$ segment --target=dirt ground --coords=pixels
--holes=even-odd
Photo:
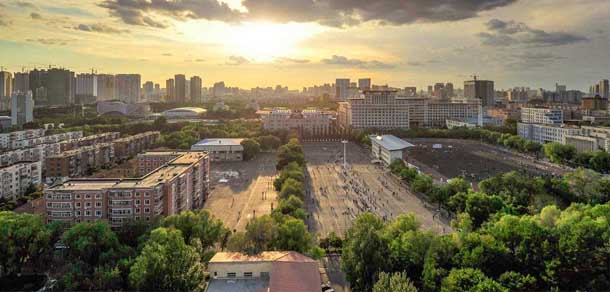
[[[210,185],[212,189],[205,204],[204,208],[209,210],[215,217],[220,219],[225,226],[233,230],[243,231],[247,223],[251,218],[271,213],[273,206],[277,206],[277,193],[273,188],[273,180],[277,174],[275,169],[276,159],[275,153],[261,153],[254,159],[250,161],[230,162],[211,162],[210,168],[211,170]]]
[[[308,221],[309,228],[320,237],[324,237],[333,231],[342,237],[358,214],[369,211],[388,221],[401,214],[413,212],[421,223],[424,230],[431,228],[437,232],[444,233],[451,231],[448,222],[438,219],[432,207],[428,206],[403,186],[386,170],[372,163],[368,151],[358,145],[351,143],[347,144],[347,151],[348,171],[344,172],[342,165],[343,145],[339,142],[304,143],[305,156],[307,163],[307,179],[306,183],[308,198],[306,203],[308,210],[311,215]]]
[[[466,140],[421,138],[415,139],[405,139],[416,146],[406,150],[407,160],[424,172],[431,175],[437,180],[463,176],[472,183],[475,188],[477,183],[491,176],[511,171],[521,171],[536,175],[553,175],[562,174],[565,170],[547,163],[516,154],[501,148],[476,141]],[[433,144],[442,144],[442,148],[434,149]]]

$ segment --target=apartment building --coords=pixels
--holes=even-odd
[[[100,168],[112,164],[115,156],[112,143],[100,143],[90,146],[85,146],[59,153],[59,154],[47,157],[45,163],[45,174],[47,181],[55,181],[69,178],[70,177],[77,177],[85,175],[94,168]]]
[[[353,95],[345,102],[340,102],[337,117],[339,124],[343,129],[352,128],[373,128],[384,129],[430,127],[444,127],[447,119],[474,119],[482,124],[482,110],[481,101],[477,99],[453,99],[448,101],[398,95],[398,90],[365,90]]]
[[[563,124],[564,113],[562,109],[554,108],[529,108],[525,107],[521,109],[520,119],[522,123],[531,124],[538,124],[559,125]]]
[[[47,222],[60,221],[69,223],[88,222],[106,219],[113,228],[119,228],[126,220],[144,220],[149,221],[158,216],[170,216],[183,211],[197,209],[202,207],[209,191],[209,160],[206,152],[185,152],[161,167],[139,178],[119,178],[101,179],[95,178],[71,179],[61,184],[46,189],[44,197],[47,218]]]
[[[23,195],[30,185],[36,185],[41,183],[41,164],[40,160],[35,162],[20,162],[6,167],[0,168],[0,178],[1,182],[0,189],[0,198],[11,200],[17,199]]]
[[[138,168],[137,172],[139,176],[145,175],[166,164],[177,157],[183,155],[187,153],[187,151],[148,151],[148,152],[137,154],[137,162]]]
[[[56,143],[67,140],[77,139],[83,137],[83,131],[71,131],[73,132],[68,132],[51,135],[30,138],[19,140],[12,140],[8,146],[8,149],[19,149],[24,148],[33,147],[37,145],[46,144]]]
[[[301,111],[295,111],[285,108],[275,108],[270,111],[259,111],[258,113],[261,119],[263,129],[268,131],[287,130],[295,130],[299,131],[304,135],[312,136],[321,135],[329,135],[334,132],[336,119],[336,112],[324,111],[313,108],[305,109]]]
[[[118,139],[112,141],[116,158],[119,159],[124,159],[135,156],[137,154],[153,147],[155,143],[157,143],[160,138],[160,131],[149,131],[146,132]]]
[[[61,152],[60,143],[52,143],[50,144],[43,144],[35,146],[30,148],[19,149],[3,152],[5,153],[0,154],[0,167],[3,167],[17,163],[17,162],[38,161],[44,162],[45,160],[46,157],[59,154]]]
[[[540,144],[544,144],[550,142],[556,142],[560,143],[565,144],[565,137],[571,135],[578,135],[581,133],[581,129],[576,127],[565,126],[548,124],[540,124],[518,123],[517,127],[518,135],[523,138],[527,140],[535,142]]]
[[[119,132],[106,132],[108,133],[103,133],[82,137],[81,138],[64,141],[61,142],[61,151],[66,151],[75,149],[81,147],[94,145],[100,143],[109,143],[121,137]]]
[[[44,129],[30,129],[28,130],[19,131],[15,131],[8,133],[0,133],[0,148],[5,149],[9,148],[12,144],[13,141],[25,140],[42,137],[46,134]]]

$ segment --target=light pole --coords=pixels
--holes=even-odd
[[[348,142],[347,140],[342,140],[341,142],[343,145],[343,166],[345,170],[347,170],[346,155],[346,146]]]

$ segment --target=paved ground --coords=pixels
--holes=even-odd
[[[433,176],[436,180],[452,178],[463,175],[466,179],[474,183],[475,189],[478,182],[491,176],[515,170],[528,172],[533,175],[555,175],[564,173],[565,169],[537,160],[505,150],[505,149],[476,141],[466,140],[421,138],[415,139],[405,139],[416,146],[407,150],[407,157],[409,162],[417,166],[422,171]],[[439,144],[443,147],[439,149],[433,148],[433,144]]]
[[[249,219],[266,214],[270,214],[272,207],[277,205],[276,199],[277,194],[273,189],[272,183],[277,173],[275,169],[276,159],[275,153],[261,153],[254,160],[238,162],[211,162],[211,180],[210,184],[212,189],[206,202],[204,208],[210,210],[213,215],[221,220],[226,227],[240,231],[244,230]]]
[[[308,221],[309,228],[320,237],[325,237],[332,231],[342,236],[351,225],[354,219],[358,214],[368,211],[373,212],[385,220],[391,220],[400,214],[413,212],[421,223],[423,229],[431,228],[440,233],[451,231],[448,222],[436,218],[434,209],[428,207],[417,197],[410,192],[385,170],[376,165],[372,164],[368,152],[362,147],[352,143],[347,144],[348,171],[344,172],[342,166],[343,145],[339,142],[304,143],[305,156],[307,161],[307,184],[308,196],[307,205],[308,211],[312,214]]]

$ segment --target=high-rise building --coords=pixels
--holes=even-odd
[[[602,98],[610,98],[610,91],[609,84],[609,80],[605,79],[604,80],[600,80],[597,87],[598,87],[598,92],[595,93],[599,94]]]
[[[175,96],[175,84],[174,79],[169,79],[167,80],[166,81],[166,101],[169,102],[174,102],[176,101]]]
[[[46,90],[46,102],[41,103],[50,106],[62,106],[74,104],[75,98],[75,73],[69,70],[58,68],[52,68],[47,70],[46,81],[43,78],[43,86]],[[36,100],[37,104],[38,100]]]
[[[475,78],[474,80],[464,81],[464,97],[471,99],[475,98],[481,100],[483,106],[495,106],[495,99],[494,82],[486,80],[478,80]]]
[[[452,83],[446,83],[445,86],[445,93],[448,99],[454,97],[454,88]]]
[[[201,101],[201,97],[202,79],[198,76],[192,76],[190,80],[190,97],[192,101],[199,102]]]
[[[123,102],[131,104],[138,103],[140,98],[141,78],[140,74],[117,74],[116,79],[117,97]]]
[[[559,125],[563,124],[563,112],[561,109],[543,108],[532,108],[522,107],[521,110],[521,122],[525,123],[544,124],[548,124]]]
[[[177,102],[182,102],[186,101],[186,82],[185,75],[183,74],[176,74],[174,78],[175,80],[175,98]]]
[[[556,86],[556,93],[566,92],[565,91],[567,90],[567,86],[565,85],[561,85],[557,83],[555,84]]]
[[[16,92],[12,95],[11,110],[11,124],[14,126],[21,126],[26,123],[33,121],[33,114],[34,102],[31,90],[26,92]]]
[[[26,92],[30,90],[29,83],[29,73],[16,73],[14,74],[13,83],[13,92]]]
[[[78,74],[76,77],[76,97],[77,103],[82,104],[89,104],[97,102],[98,88],[98,80],[96,74]]]
[[[335,85],[336,89],[336,96],[335,96],[337,100],[343,101],[347,100],[350,84],[350,79],[336,79]]]
[[[145,101],[149,101],[153,99],[154,93],[154,84],[152,81],[148,81],[144,83],[143,88],[144,99]]]
[[[362,79],[358,79],[358,88],[361,90],[370,89],[371,87],[371,78],[360,78]]]
[[[12,87],[12,75],[10,72],[4,71],[0,71],[0,110],[8,110],[9,105],[12,93],[13,92]]]
[[[34,69],[29,72],[29,90],[31,90],[33,94],[34,99],[37,104],[46,104],[47,98],[45,84],[46,86],[47,75],[48,75],[46,70],[42,70]]]
[[[217,97],[224,96],[226,91],[225,83],[223,81],[214,83],[212,91],[212,95],[215,97]]]
[[[106,74],[97,74],[97,101],[107,101],[116,99],[116,84],[114,75]]]

